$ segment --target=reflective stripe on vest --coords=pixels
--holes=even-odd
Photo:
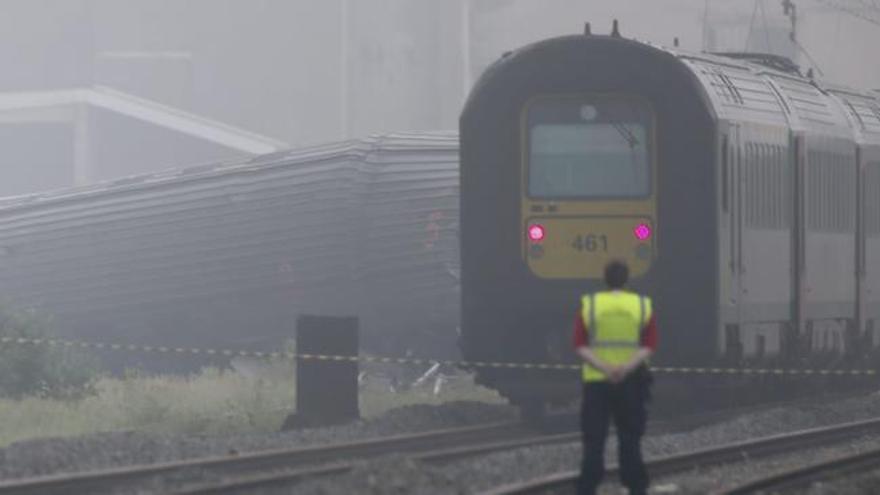
[[[587,341],[596,356],[602,361],[612,365],[624,365],[640,347],[643,332],[652,315],[652,306],[649,298],[632,293],[620,291],[610,291],[583,296],[582,301],[582,316],[587,333]],[[582,370],[583,381],[602,381],[607,378],[602,372],[584,363]]]

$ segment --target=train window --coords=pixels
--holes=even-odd
[[[747,143],[744,148],[743,157],[743,198],[744,218],[747,226],[765,229],[782,229],[787,227],[790,215],[787,201],[790,197],[787,172],[788,166],[785,160],[784,147],[762,143]]]
[[[846,180],[848,177],[848,172],[845,161],[845,156],[839,155],[835,155],[834,164],[836,168],[835,172],[835,202],[838,206],[835,208],[836,214],[836,226],[838,230],[846,230],[848,226],[848,210],[847,206],[850,200],[853,196],[847,194]]]
[[[775,165],[778,171],[778,207],[779,221],[778,226],[781,228],[786,228],[790,226],[789,213],[789,204],[792,200],[790,191],[791,191],[789,182],[790,178],[788,162],[785,157],[785,150],[780,146],[774,146],[775,161]]]
[[[756,145],[752,145],[748,160],[749,161],[750,177],[748,183],[749,192],[747,195],[751,204],[751,226],[757,226],[760,222],[761,207],[760,186],[760,176],[761,170],[759,160],[759,151]]]
[[[834,230],[834,209],[836,202],[833,195],[835,189],[834,182],[834,177],[832,173],[833,161],[833,157],[826,152],[819,153],[820,160],[819,164],[820,170],[820,184],[822,188],[822,197],[821,210],[822,216],[821,225],[822,230],[830,232]]]
[[[527,109],[527,124],[528,190],[529,196],[539,198],[634,198],[651,196],[651,160],[653,115],[648,105],[639,100],[622,98],[569,98],[543,98],[532,103]]]
[[[767,215],[767,223],[769,227],[778,228],[779,224],[778,205],[779,192],[778,187],[780,183],[778,180],[778,167],[774,160],[773,147],[768,144],[763,145],[764,153],[764,166],[766,171],[765,192],[766,202],[768,210]]]
[[[824,153],[820,152],[813,153],[815,157],[816,183],[818,192],[816,204],[817,222],[817,230],[824,231],[829,230],[827,220],[830,203],[828,196],[828,181],[826,175],[826,170]]]
[[[817,152],[811,151],[808,154],[807,174],[808,192],[808,202],[807,206],[808,214],[808,225],[811,230],[819,230],[821,223],[818,217],[821,210],[820,183],[820,178],[818,177],[819,167]]]
[[[833,232],[835,224],[834,220],[836,201],[834,197],[834,192],[836,188],[834,183],[833,166],[833,157],[826,153],[820,153],[821,160],[820,164],[821,170],[821,183],[823,187],[823,205],[822,209],[824,230]]]
[[[756,208],[756,223],[762,226],[766,226],[768,209],[767,198],[767,182],[766,178],[768,169],[764,157],[763,145],[757,144],[755,147],[755,166],[756,172],[755,176],[756,198],[757,207]]]
[[[811,230],[830,232],[852,232],[855,227],[855,169],[854,157],[850,155],[820,151],[811,151],[808,155],[808,198],[809,204],[808,225]]]
[[[791,200],[790,187],[789,182],[790,178],[789,171],[790,169],[785,158],[785,153],[782,146],[774,146],[775,164],[778,168],[779,176],[779,192],[780,196],[779,201],[779,226],[786,229],[789,225],[789,204]]]
[[[834,176],[835,178],[835,190],[834,201],[836,205],[835,212],[835,225],[838,231],[846,230],[848,222],[848,210],[847,205],[852,197],[845,195],[846,191],[846,186],[847,170],[845,160],[845,156],[835,154],[833,163],[836,168]]]
[[[829,225],[833,231],[837,231],[841,230],[842,220],[841,196],[842,174],[846,172],[839,167],[840,161],[838,155],[833,154],[829,154],[826,169],[826,176],[828,180],[830,208],[829,209],[830,214]]]
[[[756,224],[755,218],[756,206],[756,192],[754,176],[755,168],[755,159],[754,146],[751,144],[746,144],[745,149],[745,162],[744,166],[745,176],[745,192],[744,196],[746,199],[746,213],[745,217],[747,225],[752,226]]]
[[[786,150],[784,158],[786,165],[786,172],[787,196],[786,201],[787,215],[786,219],[789,226],[793,226],[795,221],[795,210],[797,197],[802,196],[802,192],[797,195],[795,192],[797,176],[800,176],[804,172],[796,173],[796,168],[800,166],[802,158],[798,150],[798,144],[803,141],[799,139],[793,143],[790,149]],[[798,216],[802,215],[799,211]]]
[[[755,220],[757,225],[765,226],[765,216],[767,211],[765,202],[766,198],[765,191],[765,184],[766,170],[763,153],[763,146],[760,144],[755,144],[755,167],[756,171],[755,176],[756,202],[756,207]]]
[[[729,209],[729,163],[730,159],[729,154],[729,145],[728,138],[726,135],[723,137],[721,154],[722,164],[722,183],[721,187],[722,191],[722,204],[723,210],[726,214]]]
[[[752,226],[751,213],[751,206],[753,202],[750,180],[751,145],[747,143],[743,146],[741,157],[743,157],[739,163],[740,167],[740,176],[741,178],[739,182],[740,190],[738,197],[740,200],[742,216],[745,225]]]

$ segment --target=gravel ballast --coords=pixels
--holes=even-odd
[[[656,480],[655,491],[693,495],[703,494],[736,487],[748,481],[791,470],[811,464],[829,460],[836,457],[854,454],[877,448],[880,437],[872,436],[827,447],[800,452],[791,455],[777,456],[704,469],[695,470],[685,475],[665,478]],[[816,491],[817,494],[846,493],[838,491]],[[805,493],[800,489],[791,493]],[[825,484],[818,484],[816,488],[821,488]],[[872,493],[877,493],[876,486]]]
[[[514,407],[473,402],[452,402],[444,405],[413,405],[392,410],[378,418],[360,421],[344,426],[275,433],[223,436],[189,435],[160,435],[137,432],[123,432],[103,433],[71,438],[47,438],[14,443],[0,451],[0,478],[7,479],[50,474],[91,470],[132,465],[174,461],[184,459],[278,448],[285,448],[377,438],[400,434],[425,432],[431,430],[459,427],[517,419],[517,411]]]
[[[848,495],[876,495],[880,489],[880,470],[876,470],[868,473],[858,474],[849,474],[844,477],[811,484],[808,488],[800,490],[796,492],[787,492],[785,495],[797,493],[807,495],[835,495],[839,494]]]
[[[765,411],[747,414],[732,420],[682,433],[647,436],[643,444],[646,457],[656,457],[763,436],[874,417],[880,414],[880,395],[874,394],[866,397],[793,408],[780,407]],[[473,493],[493,487],[577,468],[580,460],[581,449],[579,444],[563,445],[514,450],[451,463],[442,466],[422,465],[422,472],[431,474],[411,478],[409,493]],[[666,493],[705,493],[707,488],[716,486],[722,482],[743,482],[743,473],[759,475],[755,465],[772,465],[758,460],[753,466],[741,469],[738,465],[691,473],[668,480],[655,480],[655,487]],[[367,493],[382,493],[395,487],[385,485],[380,461],[364,463],[357,474],[303,483],[284,491],[272,490],[265,493],[295,493],[318,494],[342,493],[366,479],[376,480]],[[608,462],[612,463],[616,457],[615,440],[611,436],[608,443]],[[445,480],[456,480],[466,486],[460,491],[450,490]],[[806,457],[791,456],[792,466],[809,462]],[[618,493],[616,484],[606,483],[604,494]],[[375,466],[376,476],[370,477],[371,466]],[[840,452],[846,452],[849,444],[842,444]],[[838,451],[834,447],[829,449],[826,456]],[[730,476],[723,474],[730,469]],[[398,485],[401,474],[395,480]],[[858,447],[860,442],[852,442]],[[865,445],[873,443],[866,440]]]
[[[517,411],[511,407],[468,402],[435,406],[411,406],[394,410],[379,418],[342,427],[264,435],[212,436],[161,436],[138,433],[112,433],[65,439],[51,439],[20,442],[0,451],[0,473],[7,478],[166,461],[263,449],[346,441],[514,419]],[[473,493],[496,486],[576,468],[580,458],[580,444],[568,444],[508,451],[440,465],[428,465],[400,456],[362,462],[355,472],[343,476],[307,481],[290,487],[263,491],[267,493],[329,494],[334,493],[463,493]],[[790,431],[874,417],[880,414],[880,395],[872,394],[865,397],[792,407],[781,407],[744,414],[734,419],[684,432],[652,435],[644,439],[645,456],[653,457]],[[785,461],[779,463],[759,462],[697,471],[673,478],[655,480],[655,487],[666,493],[702,493],[723,483],[744,481],[743,474],[759,475],[758,466],[781,468]],[[804,457],[799,455],[789,457],[792,466],[817,461],[819,457]],[[158,481],[151,485],[160,491],[184,480]],[[614,459],[615,442],[612,436],[609,440],[609,463]],[[844,452],[848,444],[829,447],[829,451]],[[851,442],[853,448],[878,442]],[[617,493],[614,484],[608,484],[606,493]],[[821,457],[825,449],[814,451]]]

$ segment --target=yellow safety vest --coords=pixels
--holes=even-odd
[[[640,347],[642,330],[651,319],[652,307],[650,298],[633,293],[621,291],[606,291],[582,297],[582,317],[587,334],[586,336],[588,345],[595,355],[604,362],[613,365],[622,365],[628,362]],[[603,372],[585,363],[582,368],[582,377],[585,382],[603,381],[607,379]]]

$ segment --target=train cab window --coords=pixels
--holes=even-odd
[[[651,193],[651,159],[653,115],[647,104],[636,99],[618,98],[585,98],[561,97],[540,99],[531,103],[526,110],[528,193],[532,198],[565,198],[580,199],[649,197]]]

